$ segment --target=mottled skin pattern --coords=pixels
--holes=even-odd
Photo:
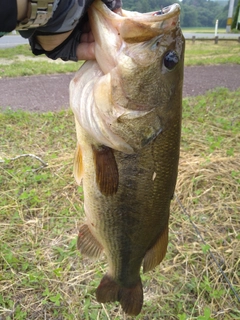
[[[173,195],[177,176],[181,123],[181,83],[177,83],[175,93],[169,103],[169,108],[173,107],[172,118],[168,120],[168,127],[161,132],[152,142],[134,154],[129,155],[116,151],[114,153],[118,168],[119,176],[119,185],[117,193],[107,197],[101,194],[96,183],[95,168],[92,159],[92,149],[90,144],[85,150],[83,146],[83,153],[84,173],[83,182],[85,210],[89,227],[94,236],[99,240],[103,247],[108,260],[110,274],[123,286],[132,286],[139,278],[139,272],[142,261],[146,252],[156,241],[168,224],[170,202]],[[154,180],[154,172],[156,176]]]
[[[103,302],[119,300],[126,313],[136,315],[140,312],[142,305],[142,290],[140,276],[140,269],[143,262],[144,271],[148,271],[160,263],[166,252],[170,203],[174,192],[177,176],[180,144],[184,47],[184,40],[178,25],[174,29],[144,43],[139,47],[129,44],[125,47],[119,57],[117,66],[110,71],[111,81],[107,80],[104,92],[98,90],[100,100],[105,101],[101,96],[110,96],[113,110],[115,105],[120,105],[127,110],[146,111],[146,115],[137,117],[123,114],[116,118],[110,125],[112,131],[115,135],[119,135],[133,150],[128,153],[102,146],[78,122],[79,118],[75,111],[77,135],[79,147],[78,160],[81,164],[79,171],[83,179],[84,203],[87,227],[80,229],[78,244],[80,251],[91,256],[98,256],[103,248],[108,262],[108,271],[97,290],[97,300]],[[164,62],[165,54],[170,51],[176,53],[178,57],[178,63],[169,71]],[[72,83],[72,96],[74,96],[74,90],[78,91],[78,85],[83,75],[78,73]],[[73,98],[71,103],[76,103],[78,98]],[[77,169],[75,164],[75,177]],[[117,183],[113,186],[115,179]]]

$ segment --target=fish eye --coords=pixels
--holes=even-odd
[[[164,59],[164,66],[169,70],[173,70],[178,63],[179,62],[179,58],[175,51],[169,51],[165,54]]]

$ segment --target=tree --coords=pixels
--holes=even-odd
[[[187,27],[192,27],[197,26],[197,12],[195,8],[193,6],[189,5],[184,5],[183,7],[182,5],[183,11],[183,20],[181,24],[182,26]]]
[[[179,3],[182,9],[180,18],[181,22],[181,26],[186,27],[198,27],[196,26],[205,27],[214,27],[216,19],[220,16],[224,21],[224,27],[226,23],[227,13],[225,18],[225,10],[222,17],[221,16],[223,8],[217,1],[205,0],[183,0]],[[172,4],[180,0],[123,0],[123,8],[127,10],[143,12],[152,11],[156,11]]]
[[[226,5],[222,10],[216,17],[218,20],[218,25],[220,28],[224,28],[226,27],[226,23],[228,14],[228,6],[230,5]]]
[[[144,12],[159,10],[164,7],[168,6],[174,3],[178,2],[178,0],[160,0],[162,1],[156,0],[123,0],[123,8],[127,10],[135,11]]]
[[[238,17],[240,10],[240,0],[239,0],[237,6],[235,10],[235,14],[234,15],[232,24],[231,28],[233,29],[237,28],[236,29],[240,30],[240,25],[237,26],[237,21],[238,23],[237,19],[238,21]]]

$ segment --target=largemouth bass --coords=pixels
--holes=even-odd
[[[97,299],[100,303],[119,301],[124,311],[130,315],[140,314],[143,302],[143,292],[140,274],[142,264],[144,273],[151,270],[161,262],[167,250],[168,238],[169,208],[174,191],[177,177],[180,143],[184,48],[184,39],[179,26],[180,6],[176,4],[163,9],[159,12],[143,14],[130,12],[123,10],[117,13],[111,12],[100,0],[96,0],[90,8],[88,13],[91,27],[96,41],[95,49],[96,61],[87,61],[76,74],[70,85],[70,102],[75,118],[78,144],[74,162],[74,175],[79,184],[83,179],[84,207],[87,222],[79,228],[78,247],[81,253],[96,258],[104,252],[108,263],[108,270],[97,289],[96,294]]]

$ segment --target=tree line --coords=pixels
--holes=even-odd
[[[127,10],[142,12],[156,11],[171,4],[175,3],[179,3],[181,7],[181,14],[180,19],[182,27],[214,27],[217,19],[219,22],[219,27],[226,27],[226,24],[228,12],[228,4],[224,6],[217,1],[197,0],[184,0],[180,1],[176,0],[123,0],[123,8]],[[235,10],[237,5],[235,0]]]

